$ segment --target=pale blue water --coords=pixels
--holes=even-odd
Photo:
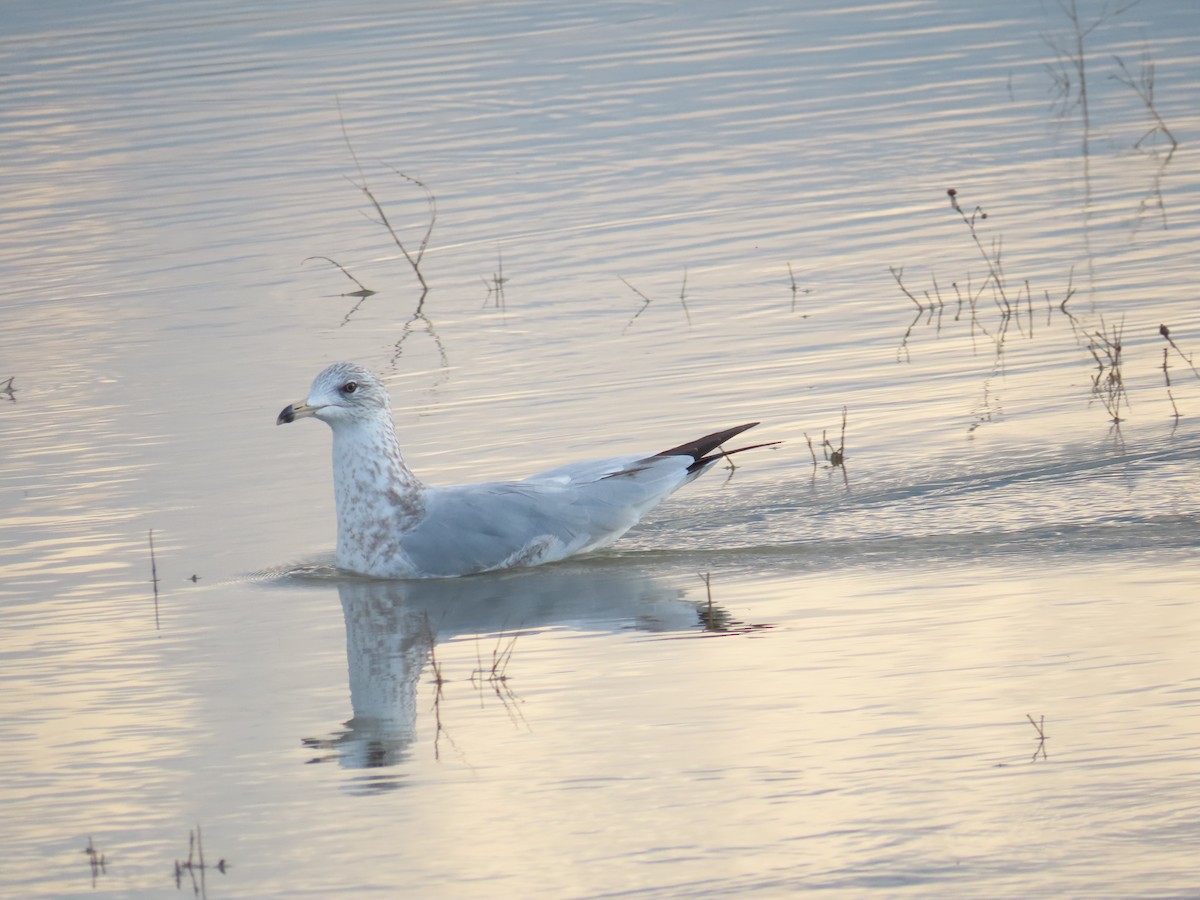
[[[809,890],[927,896],[1191,896],[1197,885],[1198,503],[1200,311],[1194,293],[1200,218],[1197,16],[1190,2],[1146,1],[1114,17],[1087,2],[1087,163],[1078,97],[1056,94],[1056,50],[1074,43],[1058,4],[891,3],[845,9],[835,4],[326,5],[7,4],[0,48],[0,263],[5,277],[0,311],[0,896],[173,896],[190,829],[203,828],[207,896],[775,896]],[[431,482],[524,475],[577,457],[660,449],[707,431],[759,418],[756,437],[785,442],[691,485],[606,553],[542,570],[418,586],[345,580],[327,570],[334,530],[327,433],[316,422],[275,429],[275,414],[333,359],[354,358],[388,376],[408,461]],[[421,270],[432,289],[420,307],[417,280],[356,184],[364,179],[411,250],[429,223],[424,196],[388,166],[423,180],[437,196],[437,219]],[[1115,61],[1153,65],[1155,107],[1180,143],[1171,150],[1144,104]],[[1119,335],[1123,394],[1106,396],[1106,359]],[[315,255],[331,257],[377,293],[356,306],[351,280]],[[1002,272],[1011,314],[988,279],[986,257]],[[975,225],[979,245],[945,194],[952,186]],[[821,442],[843,443],[845,467],[829,467]],[[83,849],[90,838],[106,864],[94,877]],[[155,613],[148,535],[153,528],[159,597]]]

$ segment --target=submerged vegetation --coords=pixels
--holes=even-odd
[[[97,881],[99,876],[107,873],[107,862],[106,855],[100,851],[94,846],[92,836],[89,834],[87,844],[83,851],[88,856],[88,862],[91,873],[91,885],[94,890],[97,885]]]
[[[950,186],[945,195],[983,269],[946,279],[930,272],[928,284],[916,285],[901,264],[888,267],[897,288],[915,309],[896,349],[896,360],[911,363],[913,340],[921,326],[933,326],[940,337],[943,329],[959,323],[968,327],[974,353],[977,339],[989,348],[994,361],[971,432],[1000,412],[992,378],[1004,376],[1006,342],[1019,337],[1032,339],[1038,322],[1067,324],[1080,360],[1094,363],[1087,400],[1102,409],[1111,425],[1119,427],[1131,409],[1126,371],[1130,351],[1141,347],[1141,325],[1132,322],[1133,344],[1126,345],[1126,317],[1077,309],[1076,263],[1066,266],[1057,285],[1036,284],[1033,277],[1010,274],[1005,239],[983,202],[967,201],[957,188]],[[1061,15],[1058,32],[1049,27],[1040,37],[1053,56],[1046,66],[1057,116],[1078,119],[1083,180],[1083,240],[1088,242],[1092,172],[1089,163],[1092,148],[1098,74],[1128,90],[1150,122],[1129,145],[1144,153],[1167,150],[1154,181],[1153,200],[1141,206],[1159,210],[1164,229],[1168,224],[1159,182],[1179,143],[1156,96],[1156,67],[1147,50],[1135,64],[1118,54],[1101,54],[1093,48],[1103,28],[1141,2],[1107,3],[1089,12],[1078,0],[1057,0],[1049,12]],[[426,182],[384,162],[379,165],[422,194],[426,213],[417,231],[404,235],[371,184],[350,136],[339,100],[338,115],[342,138],[357,174],[346,178],[367,200],[366,218],[384,231],[407,264],[420,289],[414,311],[400,325],[392,344],[390,367],[396,367],[413,332],[424,331],[433,342],[444,378],[449,376],[449,355],[425,309],[431,286],[423,267],[439,214],[436,195]],[[327,255],[312,255],[304,261],[322,261],[338,269],[357,289],[338,295],[355,300],[340,324],[347,325],[366,300],[379,295],[344,264]],[[1169,343],[1159,364],[1174,419],[1182,418],[1170,364],[1181,358],[1195,373],[1195,366],[1161,327]],[[481,279],[486,290],[483,307],[507,311],[505,262],[498,244],[495,271]],[[628,334],[656,302],[654,291],[637,286],[633,275],[616,277],[640,303],[626,319],[620,334]],[[827,467],[845,472],[845,409],[838,447],[822,432],[821,449]],[[786,261],[788,312],[797,313],[801,297],[814,291],[799,282],[792,261]],[[689,328],[700,305],[689,302],[689,269],[684,267],[676,298]],[[1093,254],[1087,249],[1085,284],[1094,287]],[[819,464],[812,439],[808,439],[814,470]]]
[[[1003,263],[1003,240],[997,235],[985,243],[979,231],[989,214],[978,204],[968,213],[959,203],[959,192],[951,187],[947,192],[952,207],[966,227],[972,243],[987,268],[984,278],[975,285],[969,272],[962,281],[952,281],[953,299],[948,303],[935,276],[931,276],[931,288],[921,289],[919,297],[904,281],[904,267],[889,268],[900,292],[917,307],[916,315],[901,338],[897,353],[898,360],[911,361],[910,340],[919,323],[935,323],[940,335],[945,311],[952,307],[954,323],[967,316],[973,340],[977,332],[987,336],[993,342],[997,371],[1001,366],[1006,340],[1014,323],[1021,336],[1034,337],[1034,292],[1030,279],[1024,279],[1015,291],[1008,285]],[[1073,269],[1066,274],[1066,282],[1059,299],[1046,290],[1042,291],[1048,324],[1056,313],[1068,320],[1074,342],[1088,354],[1097,367],[1091,381],[1090,398],[1098,401],[1114,427],[1123,422],[1122,409],[1129,410],[1130,403],[1123,371],[1125,343],[1125,316],[1114,325],[1100,315],[1094,324],[1085,324],[1092,314],[1076,314],[1067,308],[1076,292]],[[1160,324],[1159,332],[1198,378],[1200,373],[1171,337],[1168,327]],[[1161,367],[1176,420],[1180,417],[1171,388],[1167,351],[1164,347]],[[989,297],[995,318],[989,327],[982,313],[980,299]]]
[[[845,464],[846,455],[845,436],[848,417],[848,409],[843,406],[842,411],[839,444],[835,447],[829,439],[827,430],[822,430],[820,446],[827,468],[840,470],[845,486],[849,487],[848,473]],[[815,479],[819,463],[813,440],[806,431],[804,435],[811,456],[813,478]]]
[[[1044,728],[1045,716],[1041,715],[1037,721],[1030,714],[1026,714],[1026,718],[1036,730],[1038,743],[1031,758],[1031,762],[1039,759],[1046,760],[1048,756],[1045,745],[1047,738]]]
[[[358,177],[346,179],[366,197],[373,214],[362,213],[367,219],[384,230],[404,258],[421,288],[414,309],[402,326],[393,346],[390,366],[394,368],[402,355],[406,341],[417,330],[422,330],[429,335],[436,349],[443,372],[449,370],[449,360],[445,347],[425,311],[425,304],[431,288],[421,268],[438,218],[436,195],[425,182],[386,163],[380,164],[406,183],[419,189],[424,198],[427,211],[427,220],[415,246],[405,241],[395,227],[384,206],[368,182],[364,168],[350,139],[339,101],[338,114],[342,136]],[[347,326],[367,299],[380,294],[379,290],[369,288],[344,265],[328,255],[313,254],[303,261],[322,260],[332,265],[357,286],[357,290],[337,295],[356,299],[356,303],[345,313],[339,327]],[[496,288],[503,288],[502,275],[496,275]],[[502,304],[503,296],[501,292],[496,299],[498,304]]]
[[[435,346],[442,370],[449,370],[449,359],[444,345],[425,309],[430,287],[421,268],[437,219],[437,204],[435,195],[426,183],[389,165],[384,166],[407,183],[418,187],[424,195],[428,212],[428,219],[415,250],[411,249],[399,235],[382,204],[368,183],[360,161],[351,143],[342,120],[342,133],[358,174],[358,179],[347,178],[367,198],[376,217],[366,216],[369,220],[385,229],[394,244],[400,251],[416,278],[421,289],[412,312],[402,325],[398,336],[394,342],[390,364],[393,368],[397,365],[409,337],[418,329],[427,333]],[[368,288],[343,265],[330,257],[323,255],[308,256],[305,261],[316,259],[330,262],[359,287],[358,291],[341,294],[358,300],[345,314],[339,327],[346,326],[368,298],[376,296],[380,291]],[[503,287],[505,280],[501,272],[493,277],[498,306],[503,306]]]
[[[153,589],[153,596],[155,620],[155,626],[156,630],[160,630],[159,605],[159,590],[158,586],[160,582],[158,574],[153,535],[153,529],[150,529],[148,536],[151,567],[151,581]]]
[[[1159,333],[1167,342],[1170,347],[1163,347],[1163,357],[1161,367],[1163,373],[1167,395],[1172,407],[1174,419],[1179,420],[1181,416],[1172,391],[1172,384],[1170,374],[1170,350],[1174,350],[1176,354],[1184,363],[1196,378],[1200,380],[1200,371],[1196,367],[1191,356],[1185,353],[1171,336],[1170,328],[1162,323],[1159,327]]]
[[[642,300],[642,304],[627,322],[624,331],[628,330],[638,318],[651,304],[651,298],[624,278],[619,276],[619,280],[629,288]],[[692,325],[691,314],[686,299],[688,274],[686,266],[683,273],[679,296],[679,300],[688,325]]]
[[[231,867],[223,857],[215,863],[210,863],[205,860],[201,828],[198,823],[194,830],[189,830],[189,846],[187,858],[183,860],[175,860],[174,869],[174,876],[177,890],[182,887],[185,875],[189,878],[195,897],[207,898],[206,876],[209,870],[214,870],[224,874]]]

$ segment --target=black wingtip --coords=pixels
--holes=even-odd
[[[706,458],[713,450],[740,434],[756,426],[759,422],[753,422],[708,435],[685,444],[661,452],[655,455],[659,457],[674,456],[690,456],[693,460],[693,466],[702,466],[707,462]]]

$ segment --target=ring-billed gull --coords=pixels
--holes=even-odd
[[[731,451],[717,450],[723,443],[759,423],[734,427],[658,453],[623,456],[573,463],[522,480],[436,487],[423,484],[405,464],[395,433],[388,392],[378,377],[359,365],[343,362],[331,365],[317,376],[306,399],[282,409],[277,425],[312,416],[330,425],[333,433],[333,468],[338,527],[336,563],[340,569],[381,578],[449,577],[550,562],[609,545],[631,528],[646,512],[728,454],[770,445],[760,444]]]

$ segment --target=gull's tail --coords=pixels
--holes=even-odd
[[[779,441],[767,442],[738,448],[728,451],[718,449],[729,440],[759,424],[758,421],[711,434],[685,444],[655,454],[656,457],[683,456],[691,457],[693,461],[688,467],[688,471],[693,477],[699,474],[718,460],[744,451],[778,445]]]

